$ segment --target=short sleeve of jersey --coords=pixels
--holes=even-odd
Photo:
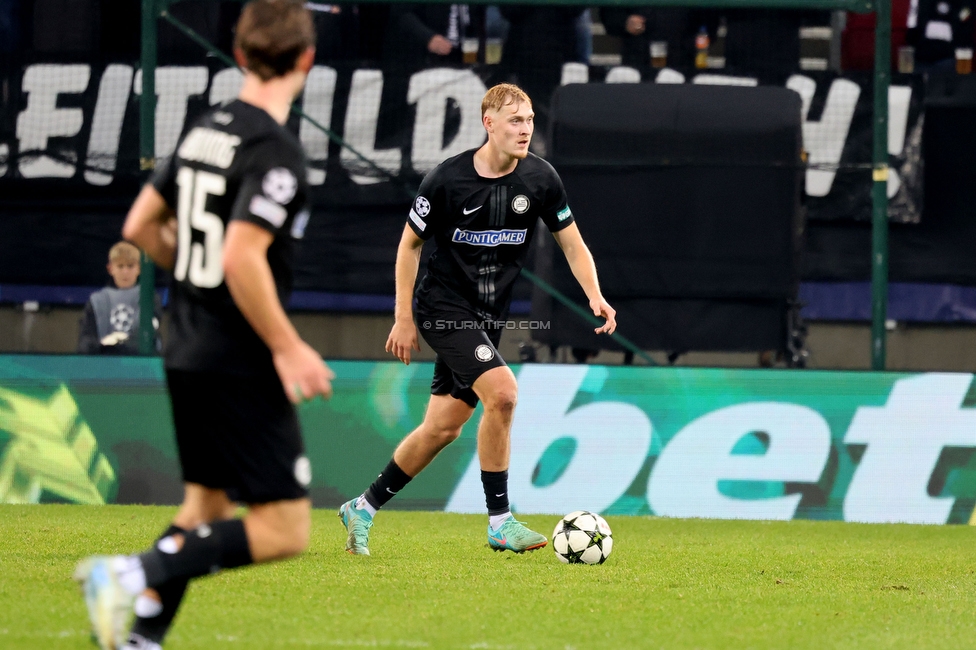
[[[449,207],[446,201],[446,194],[440,178],[441,167],[437,167],[426,175],[411,206],[408,218],[408,223],[417,236],[426,241],[431,238],[437,229],[437,224],[441,222],[446,218]]]
[[[550,231],[555,232],[562,230],[574,222],[574,217],[568,204],[568,200],[563,183],[555,170],[547,163],[545,163],[545,200],[540,212],[540,216]]]
[[[303,209],[306,193],[303,189],[304,160],[300,153],[273,140],[257,143],[249,149],[247,158],[242,161],[240,188],[230,216],[230,220],[240,220],[253,223],[275,234],[283,227],[289,216]]]
[[[175,155],[168,158],[166,162],[156,169],[151,178],[150,182],[171,208],[176,208],[176,192],[175,175],[176,167],[174,163]]]

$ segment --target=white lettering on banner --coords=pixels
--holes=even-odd
[[[9,155],[9,146],[6,144],[0,143],[0,177],[6,175],[8,168],[7,162]]]
[[[209,100],[210,105],[220,105],[235,99],[238,95],[244,79],[243,73],[238,68],[227,68],[214,74],[212,79]]]
[[[480,119],[480,100],[486,87],[473,71],[443,68],[420,71],[410,78],[407,101],[416,105],[410,166],[419,173],[425,173],[450,156],[485,142]],[[27,108],[17,117],[18,152],[48,150],[50,138],[77,137],[88,117],[80,108],[57,108],[58,95],[83,92],[88,86],[91,71],[88,65],[37,64],[26,67],[21,88],[27,96]],[[794,74],[786,84],[801,95],[804,145],[815,167],[806,171],[806,193],[812,197],[829,195],[849,133],[860,91],[858,84],[845,79],[834,79],[828,92],[822,116],[818,122],[806,119],[818,84],[810,77]],[[131,75],[133,92],[141,95],[141,71],[113,63],[104,70],[92,114],[85,181],[102,186],[113,181],[122,123],[128,108],[127,92],[120,88]],[[381,70],[354,70],[347,106],[343,135],[347,142],[382,169],[398,175],[403,163],[400,148],[376,150],[376,136],[383,82]],[[184,127],[189,98],[207,92],[209,72],[205,66],[180,67],[166,66],[156,69],[157,110],[155,147],[157,159],[170,156]],[[338,74],[333,68],[315,66],[309,75],[301,108],[321,126],[330,128]],[[21,155],[18,169],[25,178],[69,178],[75,176],[76,162],[85,145],[75,145],[69,150],[59,146],[57,155]],[[909,135],[915,147],[920,137],[920,123],[907,133],[911,94],[910,86],[889,87],[889,155],[901,155]],[[309,182],[317,186],[325,182],[324,163],[328,156],[328,137],[308,121],[301,121],[299,136],[310,160],[320,163],[308,172]],[[236,68],[217,71],[209,84],[209,103],[220,104],[237,96],[243,77]],[[356,184],[371,184],[387,180],[345,147],[341,154],[342,163]],[[445,145],[443,141],[449,99],[458,103],[461,119],[458,133]],[[589,68],[579,63],[566,63],[563,68],[562,84],[588,82]],[[608,71],[606,83],[637,82],[636,70],[619,66]],[[695,76],[693,83],[753,83],[747,80],[711,74]],[[665,67],[657,76],[655,83],[685,83],[685,76]],[[888,196],[893,197],[902,185],[897,173],[889,169]],[[0,176],[5,172],[6,163],[0,159]]]
[[[119,148],[124,117],[129,98],[133,74],[133,67],[126,65],[113,64],[107,67],[102,76],[92,121],[91,134],[88,145],[87,166],[84,177],[87,182],[94,185],[108,185],[112,180]]]
[[[889,86],[888,153],[896,156],[901,154],[904,148],[908,123],[911,96],[912,92],[911,86]]]
[[[381,168],[395,175],[399,173],[402,159],[399,148],[377,150],[375,146],[383,83],[382,71],[377,70],[356,70],[353,74],[347,107],[343,137],[354,149]],[[340,157],[344,168],[348,170],[353,181],[361,185],[378,183],[388,179],[378,175],[363,161],[347,148],[343,147]]]
[[[16,132],[20,152],[48,150],[48,139],[56,137],[71,137],[79,134],[84,122],[84,114],[81,108],[57,108],[58,95],[81,93],[87,89],[90,77],[90,66],[84,64],[64,65],[36,64],[25,69],[21,88],[28,96],[26,107],[17,117]],[[44,155],[20,157],[19,172],[25,178],[39,178],[43,177],[64,178],[73,177],[76,171],[77,151],[61,147],[53,147],[67,162]]]
[[[411,76],[408,92],[408,103],[417,105],[412,144],[412,168],[419,173],[426,173],[447,158],[485,143],[486,136],[481,119],[481,100],[487,89],[474,71],[443,68],[422,71]],[[443,146],[447,102],[452,99],[457,102],[460,112],[460,123],[458,131],[454,138]]]
[[[858,407],[844,439],[845,444],[867,444],[866,449],[847,490],[843,508],[845,520],[871,523],[898,522],[926,524],[945,524],[955,501],[953,497],[933,497],[928,495],[927,487],[940,455],[946,446],[976,447],[976,409],[960,408],[974,377],[968,374],[942,374],[935,373],[896,381],[884,407]]]
[[[335,89],[338,75],[335,69],[323,66],[315,66],[309,73],[303,94],[302,108],[304,113],[324,128],[329,129],[331,125]],[[299,138],[310,162],[317,162],[323,167],[328,158],[329,137],[307,119],[302,119],[299,128]],[[312,185],[322,185],[326,179],[326,169],[310,168],[306,171],[308,182]]]
[[[651,444],[651,422],[643,411],[635,406],[619,402],[596,402],[568,410],[589,372],[606,372],[606,369],[578,365],[566,366],[528,364],[521,367],[518,378],[520,398],[511,432],[511,462],[509,470],[509,485],[513,508],[524,514],[563,514],[580,508],[598,512],[606,509],[624,493],[646,460]],[[483,513],[485,505],[478,458],[475,454],[448,501],[446,510],[452,512]],[[564,471],[554,483],[541,487],[533,484],[533,474],[545,452],[555,441],[569,437],[576,442],[575,452]]]
[[[157,67],[155,76],[156,92],[158,98],[155,115],[155,155],[158,160],[169,157],[174,151],[186,119],[188,101],[190,97],[201,95],[206,91],[209,79],[208,69],[204,66],[182,67]],[[142,70],[135,73],[134,90],[136,94],[142,95]]]
[[[764,499],[741,499],[722,495],[718,488],[719,480],[813,482],[819,480],[829,455],[831,440],[829,425],[820,414],[805,406],[772,402],[753,402],[726,407],[701,416],[681,429],[666,445],[652,468],[647,492],[652,511],[661,516],[736,519],[767,519],[788,520],[792,518],[801,498],[800,494]],[[764,455],[732,455],[732,450],[742,437],[753,432],[762,432],[769,436],[769,446]]]
[[[903,153],[907,132],[910,104],[912,90],[911,86],[889,86],[888,95],[889,114],[888,127],[888,154],[897,156]],[[893,198],[897,193],[901,185],[900,177],[896,169],[889,169],[886,191],[888,198]]]
[[[815,122],[807,120],[808,114],[817,85],[813,79],[800,75],[793,75],[788,80],[786,86],[800,94],[802,103],[803,137],[804,147],[809,153],[808,163],[812,166],[823,165],[828,169],[808,169],[806,176],[806,193],[811,196],[820,197],[828,195],[836,175],[836,167],[840,162],[861,90],[857,83],[844,79],[835,79],[832,83],[827,96],[820,120]]]

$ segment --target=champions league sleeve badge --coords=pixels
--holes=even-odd
[[[297,191],[298,183],[296,177],[289,169],[282,167],[277,167],[268,171],[264,177],[262,183],[262,190],[264,195],[280,205],[287,205],[295,195]]]
[[[429,200],[422,196],[418,196],[415,201],[415,211],[419,217],[424,218],[429,214],[431,206]]]

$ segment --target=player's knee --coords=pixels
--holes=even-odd
[[[486,409],[494,411],[501,414],[510,416],[514,414],[515,409],[517,402],[517,390],[514,385],[500,389],[493,392],[487,399],[485,405]]]
[[[461,435],[462,427],[447,428],[443,433],[443,437],[446,443],[450,443],[457,439]]]
[[[430,434],[436,443],[441,448],[451,443],[459,437],[461,433],[461,427],[450,424],[443,424],[432,427]]]

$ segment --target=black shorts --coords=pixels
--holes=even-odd
[[[431,388],[432,395],[450,395],[465,402],[475,408],[480,400],[471,388],[477,379],[488,370],[507,365],[497,350],[502,330],[498,328],[483,329],[477,325],[482,322],[468,314],[439,312],[435,315],[418,310],[417,322],[423,338],[436,354],[434,373]]]
[[[231,500],[251,504],[306,498],[311,477],[310,463],[306,457],[297,415],[276,375],[247,377],[205,372],[167,370],[167,381],[172,404],[177,443],[184,481],[226,491]]]

